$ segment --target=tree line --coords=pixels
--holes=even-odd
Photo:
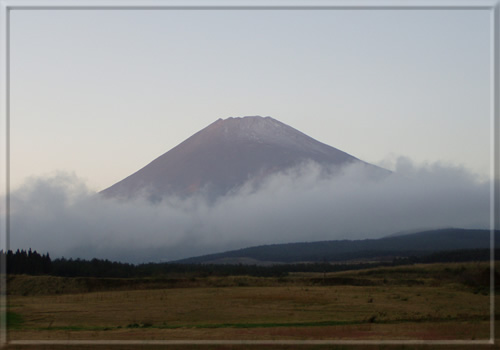
[[[39,275],[52,273],[52,262],[49,253],[41,255],[37,252],[30,249],[27,251],[18,249],[15,253],[10,250],[6,253],[2,250],[0,250],[0,257],[2,264],[5,263],[6,273],[9,274],[22,274]]]
[[[481,261],[490,260],[490,249],[476,249],[449,251],[429,253],[418,256],[396,257],[391,261],[375,262],[330,263],[326,261],[320,261],[309,263],[279,264],[268,266],[234,264],[230,265],[171,263],[149,263],[136,265],[127,263],[113,262],[106,259],[95,259],[88,260],[59,258],[52,260],[48,253],[42,255],[30,249],[27,251],[18,249],[16,252],[0,250],[0,257],[2,264],[6,264],[6,274],[49,275],[67,277],[93,277],[126,278],[157,277],[177,275],[196,277],[242,275],[261,277],[283,277],[292,272],[334,272],[385,266],[408,265],[418,263]],[[500,249],[495,249],[495,256],[500,257]]]

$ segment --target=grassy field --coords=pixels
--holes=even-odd
[[[232,277],[178,278],[163,278],[144,280],[108,279],[69,279],[53,277],[13,276],[8,279],[8,341],[25,340],[285,340],[486,340],[490,338],[490,321],[489,269],[487,263],[461,263],[406,266],[324,274],[295,274],[282,278]],[[24,348],[20,345],[9,345],[13,348]]]

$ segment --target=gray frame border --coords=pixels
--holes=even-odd
[[[499,116],[500,98],[500,0],[371,0],[268,0],[220,0],[218,4],[208,5],[204,0],[104,0],[77,0],[73,1],[49,0],[40,1],[12,0],[0,0],[0,132],[6,143],[0,143],[0,188],[5,189],[5,200],[0,200],[0,215],[5,212],[5,220],[0,222],[0,249],[7,251],[9,247],[10,222],[9,218],[10,206],[10,48],[10,14],[12,10],[490,10],[490,68],[491,74],[490,95],[491,157],[490,214],[490,338],[486,340],[351,340],[172,340],[52,340],[23,340],[9,341],[6,326],[6,309],[7,305],[6,288],[6,261],[0,261],[0,346],[11,345],[192,345],[383,345],[490,345],[495,343],[494,286],[495,265],[494,261],[494,230],[500,228],[500,120]],[[1,171],[5,165],[5,172]]]

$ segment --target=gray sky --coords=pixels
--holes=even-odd
[[[218,118],[252,115],[271,116],[321,141],[369,162],[382,165],[402,154],[417,163],[438,162],[463,166],[475,173],[488,177],[490,170],[490,20],[488,11],[458,10],[400,10],[230,11],[170,10],[90,11],[13,10],[11,20],[11,183],[15,190],[30,176],[46,175],[58,170],[74,172],[93,190],[104,189],[134,172]]]

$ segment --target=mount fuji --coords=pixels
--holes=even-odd
[[[269,175],[310,162],[318,164],[329,174],[333,174],[343,166],[355,163],[365,166],[375,176],[390,175],[390,171],[374,166],[340,150],[320,142],[289,126],[271,117],[249,116],[240,118],[219,119],[193,135],[172,149],[157,158],[141,169],[99,193],[106,197],[128,199],[143,196],[154,202],[160,201],[166,196],[177,196],[182,198],[201,194],[212,200],[236,190],[249,181],[257,184]]]

